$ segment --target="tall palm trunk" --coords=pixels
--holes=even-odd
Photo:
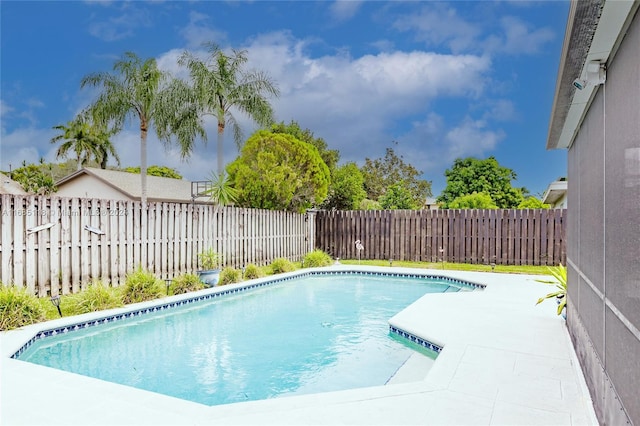
[[[147,158],[146,156],[147,152],[146,148],[147,144],[147,132],[148,132],[146,123],[143,119],[140,127],[141,135],[141,141],[140,148],[141,146],[140,163],[141,187],[141,201],[143,208],[147,203]]]
[[[218,176],[222,176],[224,165],[223,151],[224,135],[225,125],[224,121],[218,121],[217,144],[217,170]]]

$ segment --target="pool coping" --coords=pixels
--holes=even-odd
[[[534,307],[530,301],[546,293],[546,286],[535,282],[535,276],[510,276],[501,274],[379,267],[375,268],[347,265],[320,269],[329,273],[344,271],[373,271],[443,276],[487,286],[483,292],[442,293],[426,295],[389,320],[390,326],[430,342],[442,344],[443,349],[425,378],[417,370],[415,382],[210,407],[31,364],[10,358],[30,332],[76,323],[65,318],[0,334],[2,350],[2,409],[0,420],[2,424],[202,424],[218,423],[227,424],[410,424],[435,424],[462,423],[505,424],[504,419],[528,419],[533,423],[552,418],[554,424],[597,424],[589,396],[563,321],[557,317],[550,303]],[[492,310],[500,309],[505,300],[513,300],[506,310],[511,322],[526,323],[528,334],[533,330],[539,335],[533,339],[521,338],[502,327],[503,337],[476,323],[475,335],[463,332],[470,319],[479,324],[483,312],[498,328],[502,322]],[[482,362],[482,370],[503,369],[505,359],[511,366],[508,383],[477,373],[471,367],[479,358]],[[552,389],[532,399],[526,389],[532,383]],[[536,345],[548,346],[549,356],[532,353]],[[94,413],[101,408],[109,407],[109,413],[96,418]],[[282,279],[300,276],[299,272],[282,275]],[[47,413],[49,406],[56,413],[54,421]],[[562,397],[552,401],[544,395],[556,394]],[[527,394],[527,399],[514,401],[514,396]],[[439,315],[444,315],[447,321],[432,321]],[[559,369],[561,378],[548,376]],[[31,410],[35,400],[42,410]],[[180,295],[171,301],[191,296]],[[85,320],[90,320],[92,314],[86,314]],[[473,314],[465,317],[465,310]],[[544,374],[535,373],[541,368]]]

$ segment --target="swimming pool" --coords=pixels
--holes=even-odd
[[[477,286],[448,278],[400,274],[370,274],[344,271],[299,274],[282,279],[218,288],[191,298],[103,318],[95,321],[43,332],[14,354],[14,358],[210,405],[384,384],[407,358],[419,350],[426,356],[435,357],[438,348],[419,342],[431,351],[391,334],[386,320],[428,292],[471,290]]]

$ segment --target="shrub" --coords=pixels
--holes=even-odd
[[[254,279],[259,278],[263,276],[261,269],[254,264],[248,264],[245,269],[244,275],[244,279]]]
[[[241,271],[231,267],[226,267],[221,271],[219,280],[218,285],[223,285],[240,282],[242,279],[242,275]]]
[[[211,248],[209,248],[198,254],[197,256],[203,270],[214,270],[219,268],[219,266],[222,262],[222,256]]]
[[[274,274],[289,272],[295,270],[295,265],[286,258],[277,258],[272,262],[270,266],[273,273]]]
[[[303,259],[303,263],[304,267],[318,267],[327,266],[332,264],[332,258],[328,254],[321,250],[318,249],[311,252],[307,253]]]
[[[27,325],[46,320],[46,315],[45,310],[36,296],[29,293],[26,289],[13,286],[4,287],[0,282],[0,330],[8,330],[18,328]]]
[[[149,272],[139,268],[134,272],[127,275],[124,287],[123,288],[123,302],[128,304],[150,300],[164,296],[164,283]]]
[[[88,287],[79,293],[66,297],[67,313],[74,315],[114,308],[123,306],[122,296],[117,289],[109,287],[100,281],[95,281]]]
[[[184,274],[174,278],[170,287],[172,294],[182,294],[203,289],[206,287],[200,280],[198,276],[194,274]]]
[[[538,299],[536,305],[542,303],[545,299],[557,298],[558,299],[557,315],[561,315],[566,306],[567,300],[567,272],[566,268],[561,264],[557,267],[546,267],[556,280],[537,280],[535,281],[554,286],[554,290],[545,296]]]

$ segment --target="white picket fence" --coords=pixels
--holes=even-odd
[[[150,271],[160,278],[169,278],[199,269],[197,254],[210,247],[222,254],[225,265],[240,268],[250,263],[264,265],[279,257],[298,260],[314,248],[315,224],[313,213],[301,214],[287,212],[214,206],[207,204],[150,203],[144,209],[140,202],[39,196],[18,196],[5,194],[0,196],[0,281],[5,285],[23,286],[39,296],[74,293],[85,287],[95,278],[116,287],[122,283],[127,273],[141,267]]]

